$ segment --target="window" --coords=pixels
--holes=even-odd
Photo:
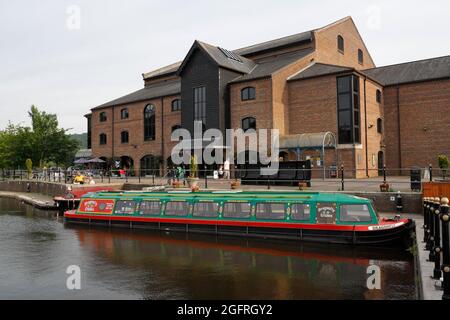
[[[129,117],[129,112],[127,108],[125,108],[121,110],[121,119],[128,119]]]
[[[171,108],[172,112],[179,111],[181,111],[181,101],[180,99],[176,99],[172,101],[172,106]]]
[[[135,201],[125,200],[121,200],[116,202],[116,206],[114,212],[116,214],[134,214],[136,207],[136,203]]]
[[[291,219],[294,220],[298,220],[303,221],[310,220],[310,204],[305,204],[295,203],[291,205]]]
[[[381,103],[382,97],[381,91],[377,89],[376,92],[376,99],[377,103]]]
[[[100,145],[106,145],[107,143],[107,135],[105,134],[100,134],[99,137],[99,141]]]
[[[338,99],[337,103],[338,111],[338,139],[340,144],[360,143],[360,114],[359,91],[359,77],[351,74],[350,76],[338,77],[337,82]]]
[[[165,211],[165,215],[170,216],[187,216],[189,212],[189,204],[185,201],[171,201],[166,203]]]
[[[172,125],[171,131],[172,133],[177,130],[180,129],[181,129],[181,125],[174,125],[173,127]]]
[[[193,215],[193,216],[200,217],[208,217],[210,218],[217,217],[219,207],[218,203],[212,202],[200,202],[194,204]]]
[[[106,122],[107,120],[107,116],[106,112],[101,112],[99,115],[99,121],[102,122]]]
[[[281,220],[285,219],[285,207],[284,203],[258,203],[256,207],[256,218],[258,219],[277,220]]]
[[[246,130],[252,129],[256,130],[256,119],[252,117],[247,117],[242,120],[242,127],[243,131],[248,131]]]
[[[364,60],[364,58],[363,51],[360,49],[358,49],[358,60],[359,64],[363,64]]]
[[[372,221],[371,213],[370,213],[368,205],[364,204],[365,205],[341,205],[340,210],[340,221],[343,222],[368,222]]]
[[[202,86],[203,87],[194,88],[194,121],[201,121],[205,126],[206,122],[206,87]]]
[[[342,53],[344,53],[344,40],[342,36],[340,35],[339,34],[337,38],[337,42],[338,50]]]
[[[155,216],[156,215],[160,215],[160,213],[161,205],[159,201],[142,201],[140,205],[139,214],[144,215],[151,215]]]
[[[250,203],[244,202],[228,202],[224,204],[223,209],[223,217],[228,218],[250,218],[251,212],[251,207]]]
[[[253,87],[246,87],[241,90],[241,99],[242,101],[255,100],[256,98],[256,89]]]
[[[144,112],[144,140],[146,141],[155,140],[155,109],[154,105],[150,104],[145,107]]]
[[[378,118],[377,121],[377,132],[381,134],[383,131],[383,122],[381,118]]]
[[[129,133],[128,131],[124,131],[122,132],[121,133],[121,143],[125,144],[129,142]]]

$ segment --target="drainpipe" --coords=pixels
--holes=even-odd
[[[162,174],[164,177],[166,168],[165,149],[164,130],[164,99],[165,98],[161,97],[161,152],[163,169],[162,170]]]
[[[112,159],[114,163],[115,151],[115,121],[114,106],[111,107],[112,113],[112,131],[111,129],[112,135]]]
[[[398,148],[399,160],[400,176],[402,173],[402,169],[401,171],[402,165],[402,161],[401,142],[401,131],[400,112],[400,87],[397,83],[396,89],[397,111],[397,118],[398,138]]]
[[[368,155],[369,157],[368,148],[368,132],[367,113],[367,108],[366,89],[366,85],[367,77],[364,77],[364,105],[365,125],[365,143],[366,163],[366,177],[369,177],[369,171],[368,166],[369,162]]]

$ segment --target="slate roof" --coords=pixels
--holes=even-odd
[[[300,73],[295,74],[289,78],[289,81],[294,80],[298,80],[310,78],[320,76],[345,72],[354,71],[354,68],[327,64],[319,63],[314,63],[308,67],[299,72]]]
[[[305,57],[314,51],[311,47],[294,53],[288,54],[280,55],[264,62],[258,63],[254,69],[249,73],[239,77],[229,83],[236,83],[267,77],[271,76],[273,73],[294,62]]]
[[[387,66],[364,70],[363,73],[373,78],[386,86],[398,84],[422,81],[445,78],[450,78],[450,55],[447,56],[399,64]]]
[[[152,85],[139,90],[114,100],[110,101],[93,109],[98,109],[117,105],[121,105],[130,103],[172,95],[176,95],[181,93],[181,81],[172,81],[159,84]]]
[[[219,47],[215,46],[196,40],[194,44],[181,65],[178,71],[178,73],[182,70],[185,64],[186,64],[194,50],[199,47],[203,49],[219,66],[228,69],[236,71],[242,73],[248,73],[254,68],[256,64],[251,60],[241,56],[236,55],[241,61],[241,62],[229,58],[221,51]]]

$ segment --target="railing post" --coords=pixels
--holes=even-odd
[[[423,199],[423,213],[424,223],[423,227],[424,231],[423,243],[426,243],[428,238],[428,215],[429,203],[429,199],[430,198],[426,197],[424,198]]]
[[[139,185],[141,183],[141,179],[142,169],[139,169],[138,179]]]
[[[206,170],[205,171],[205,189],[208,189],[208,178]]]
[[[430,163],[429,168],[429,172],[430,182],[434,181],[433,180],[433,177],[432,166]]]
[[[342,164],[340,169],[341,173],[341,191],[345,191],[344,173],[344,165]]]
[[[435,213],[438,208],[440,203],[440,199],[438,198],[434,198],[433,206],[429,216],[430,222],[430,246],[429,261],[434,263],[436,254],[434,250],[435,246],[435,242],[436,238],[435,239],[436,231],[436,227],[440,227],[435,225]]]
[[[435,254],[434,258],[435,266],[433,272],[433,278],[438,280],[440,279],[442,274],[441,271],[441,254],[442,246],[441,248],[440,225],[440,212],[441,208],[440,205],[441,201],[440,200],[434,213],[434,219],[435,231],[434,238],[435,238],[433,250]]]
[[[441,210],[442,232],[442,243],[443,263],[442,267],[443,275],[443,290],[444,290],[442,298],[444,300],[450,300],[450,248],[449,225],[449,208],[448,204],[449,202],[448,198],[443,198],[441,201]]]
[[[155,184],[155,174],[157,173],[153,172],[152,177],[152,181],[153,187]]]
[[[383,183],[385,184],[387,183],[386,172],[386,167],[384,164],[383,169]]]

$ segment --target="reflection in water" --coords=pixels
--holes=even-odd
[[[25,214],[27,209],[7,205],[4,200],[0,200],[0,241],[2,254],[0,261],[0,298],[98,299],[310,299],[416,299],[413,258],[409,253],[393,248],[354,248],[346,246],[338,246],[230,238],[176,233],[169,234],[145,231],[94,229],[84,226],[64,226],[59,219],[32,214]],[[73,264],[79,265],[82,272],[82,291],[70,291],[66,289],[66,268]],[[381,290],[367,290],[367,267],[372,264],[379,266],[381,270]]]

